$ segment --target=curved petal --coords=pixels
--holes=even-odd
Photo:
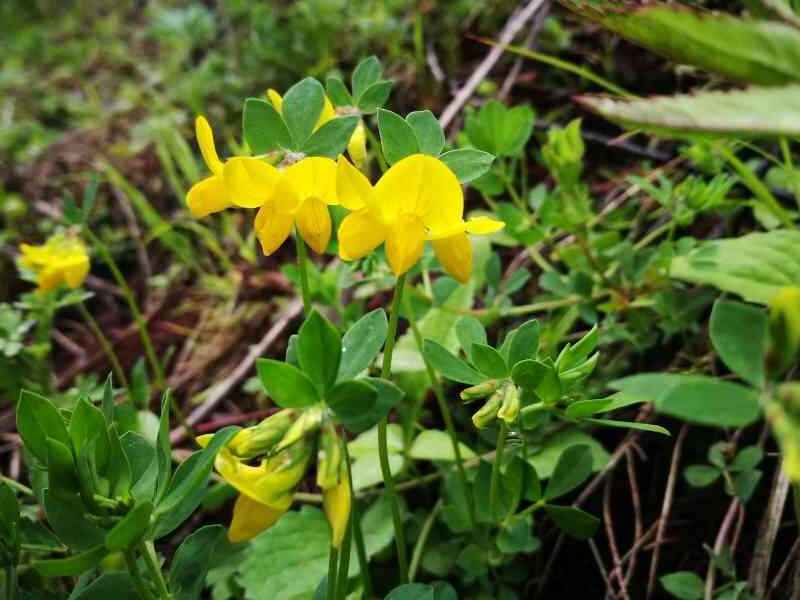
[[[187,204],[193,217],[197,218],[201,218],[213,213],[223,210],[231,206],[222,176],[214,175],[194,184],[189,191],[186,198]]]
[[[340,478],[340,483],[334,487],[323,491],[323,504],[326,516],[331,526],[331,544],[334,548],[339,549],[341,545],[346,532],[351,510],[351,498],[346,476]]]
[[[372,216],[370,212],[366,210],[351,213],[344,218],[338,230],[339,254],[343,260],[350,261],[359,259],[367,255],[382,243],[386,237],[386,231],[382,224]]]
[[[90,262],[88,256],[74,256],[61,265],[65,282],[70,288],[75,289],[81,286],[88,274],[90,269]]]
[[[281,246],[291,233],[291,229],[294,223],[294,217],[290,214],[276,211],[271,203],[267,203],[260,208],[256,216],[254,226],[258,238],[261,244],[263,253],[268,257]]]
[[[499,231],[505,227],[505,223],[485,216],[471,217],[466,223],[465,228],[468,233],[479,235],[487,235]]]
[[[387,259],[392,270],[398,277],[404,274],[416,264],[423,254],[425,237],[425,228],[421,219],[409,216],[401,216],[389,231],[386,242]]]
[[[228,160],[225,164],[223,170],[224,183],[227,189],[230,201],[237,206],[248,208],[255,208],[259,207],[272,197],[280,176],[278,170],[273,166],[259,159],[247,157],[235,157]]]
[[[364,169],[366,162],[367,153],[366,144],[366,134],[364,121],[360,119],[348,143],[347,150],[353,162],[358,169]]]
[[[339,203],[349,210],[356,211],[363,208],[371,201],[372,191],[372,186],[366,176],[354,166],[343,155],[339,155],[337,162],[337,194]]]
[[[36,277],[39,292],[46,292],[57,288],[63,281],[63,273],[53,266],[47,266],[38,273]]]
[[[324,252],[327,247],[330,240],[332,225],[328,207],[324,202],[314,196],[305,200],[295,215],[295,221],[299,233],[308,245],[316,252],[320,254]]]
[[[212,130],[206,118],[202,116],[197,116],[195,123],[195,127],[196,137],[203,157],[206,164],[212,173],[216,175],[220,174],[223,168],[223,164],[219,158],[216,149]]]
[[[275,109],[278,113],[282,113],[282,96],[275,90],[271,88],[267,90],[267,97]]]
[[[472,270],[472,246],[466,233],[462,232],[446,238],[431,241],[437,258],[444,268],[450,275],[461,283],[465,283],[469,280]]]
[[[326,123],[336,117],[336,113],[334,108],[329,98],[325,94],[323,107],[318,120],[315,125],[314,130],[319,128]]]
[[[228,532],[228,538],[231,543],[238,543],[247,541],[274,525],[287,509],[275,509],[255,501],[244,494],[240,494],[234,505],[232,518]]]
[[[428,229],[434,232],[451,227],[462,220],[463,212],[463,192],[455,174],[441,161],[428,155],[416,154],[407,157],[398,162],[383,175],[375,187],[375,198],[385,222],[391,222],[403,214],[420,218]]]
[[[337,166],[335,161],[329,158],[321,157],[307,157],[283,170],[283,177],[291,186],[297,196],[302,200],[310,198],[317,198],[329,205],[338,204],[337,195]]]

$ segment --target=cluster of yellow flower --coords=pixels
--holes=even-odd
[[[52,236],[42,245],[30,245],[24,243],[20,245],[20,265],[34,273],[40,292],[47,292],[65,283],[71,290],[80,287],[89,273],[90,263],[86,247],[79,238],[65,234],[57,234]]]
[[[339,205],[350,211],[341,224],[338,233],[340,258],[347,261],[362,258],[384,243],[390,267],[397,276],[405,274],[422,256],[426,239],[432,243],[437,258],[448,273],[463,283],[470,277],[472,266],[472,250],[467,234],[490,234],[501,229],[504,223],[485,217],[463,220],[464,204],[463,191],[455,175],[442,161],[429,155],[415,154],[398,161],[374,184],[342,154],[337,161],[323,157],[304,157],[290,165],[280,169],[257,157],[232,157],[223,162],[219,159],[211,129],[206,119],[201,116],[196,119],[196,135],[203,156],[212,175],[193,186],[187,195],[187,203],[193,215],[200,217],[234,206],[259,209],[255,219],[255,230],[266,255],[274,253],[290,235],[293,227],[306,243],[318,253],[325,252],[331,237],[332,223],[328,206]],[[353,158],[353,143],[351,139],[349,152]]]

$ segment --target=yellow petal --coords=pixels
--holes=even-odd
[[[351,499],[349,487],[347,483],[346,477],[342,477],[341,481],[338,485],[323,492],[323,504],[326,515],[331,527],[331,545],[335,548],[340,548],[347,529],[351,507]]]
[[[282,171],[282,183],[290,185],[295,194],[301,201],[310,198],[316,198],[329,205],[338,204],[337,195],[337,165],[335,161],[329,158],[321,157],[307,157]]]
[[[314,128],[315,130],[319,128],[326,123],[336,117],[336,113],[334,108],[327,95],[324,98],[324,102],[323,107],[318,120]]]
[[[425,229],[421,219],[404,215],[394,223],[388,233],[386,244],[386,251],[389,264],[392,270],[398,277],[404,274],[416,264],[423,254],[425,237]]]
[[[296,214],[296,225],[301,236],[310,247],[316,252],[320,254],[324,252],[330,240],[332,225],[328,207],[325,203],[316,197],[312,197],[305,200]]]
[[[396,219],[402,214],[418,217],[434,234],[440,230],[446,229],[462,221],[463,211],[463,192],[455,174],[441,161],[428,155],[416,154],[403,159],[390,168],[381,178],[375,187],[375,197],[384,221],[388,223]]]
[[[202,116],[198,116],[195,122],[196,137],[203,157],[206,164],[213,174],[222,174],[223,165],[218,156],[216,149],[212,130],[207,120]]]
[[[276,211],[271,203],[266,203],[259,210],[256,216],[255,223],[255,228],[257,236],[261,244],[263,253],[268,256],[277,250],[289,236],[294,222],[294,217],[290,214]]]
[[[63,279],[62,274],[59,270],[51,266],[45,268],[37,274],[38,291],[43,292],[47,292],[56,288],[61,284]]]
[[[214,175],[204,179],[192,186],[187,195],[187,204],[193,217],[197,218],[201,218],[220,211],[231,206],[226,188],[222,176]]]
[[[466,223],[466,231],[472,234],[479,235],[485,235],[494,233],[504,228],[505,224],[504,222],[484,216],[477,216],[469,219]]]
[[[230,159],[225,163],[223,171],[224,182],[230,201],[237,206],[248,208],[254,208],[259,207],[272,197],[280,176],[278,170],[273,166],[259,159],[247,157],[235,157]]]
[[[271,527],[287,511],[285,510],[271,508],[256,501],[241,493],[235,503],[231,522],[228,532],[228,538],[231,543],[238,543],[250,540],[263,531]]]
[[[275,90],[271,88],[267,90],[267,96],[269,100],[275,109],[278,113],[282,113],[282,98],[280,94]]]
[[[363,170],[366,164],[367,151],[366,148],[366,134],[364,121],[360,119],[349,141],[347,148],[348,154],[357,168]]]
[[[369,211],[364,210],[351,213],[344,218],[338,230],[339,252],[341,259],[348,261],[360,259],[368,254],[381,244],[385,240],[386,232],[382,224],[373,217]]]
[[[64,280],[69,288],[75,289],[81,286],[88,274],[90,269],[90,264],[88,256],[76,256],[65,262],[61,265]]]
[[[337,162],[337,194],[339,203],[349,210],[354,211],[362,209],[371,201],[372,187],[367,177],[350,163],[343,155],[340,155]]]
[[[469,280],[472,270],[472,247],[470,242],[466,233],[462,232],[453,236],[437,240],[431,241],[437,258],[444,268],[450,275],[461,283],[465,283]]]

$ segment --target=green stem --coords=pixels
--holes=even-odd
[[[349,579],[349,565],[351,550],[351,546],[353,527],[352,510],[340,551],[337,580],[337,584],[335,596],[335,600],[345,600],[346,598]]]
[[[363,586],[364,597],[370,598],[372,594],[372,587],[367,554],[363,534],[358,501],[353,486],[352,472],[349,452],[346,441],[343,440],[343,455],[346,465],[348,481],[351,497],[351,528],[356,547],[356,551],[359,564],[360,575]]]
[[[130,389],[128,380],[117,356],[109,340],[105,335],[97,322],[91,314],[83,301],[80,301],[77,305],[79,311],[97,340],[100,344],[110,363],[114,372],[124,387]]]
[[[335,600],[337,575],[338,551],[332,545],[329,550],[329,561],[327,583],[327,589],[326,600]]]
[[[437,502],[424,523],[414,547],[408,577],[409,583],[413,583],[421,558],[431,530],[436,518],[442,506],[442,497]]]
[[[507,426],[505,421],[500,421],[497,443],[496,453],[492,468],[491,476],[489,500],[491,514],[493,519],[497,516],[497,495],[499,482],[500,472],[507,433]]]
[[[110,270],[115,281],[119,287],[134,319],[148,360],[152,368],[157,389],[163,390],[165,386],[163,368],[157,357],[151,338],[147,329],[147,324],[137,302],[134,294],[108,248],[90,229],[86,228],[85,230],[97,251]]]
[[[310,292],[309,287],[307,269],[307,263],[308,257],[305,243],[298,231],[295,231],[295,237],[299,275],[301,284],[301,289],[304,311],[306,316],[310,315],[311,307]]]
[[[142,547],[141,552],[151,577],[155,583],[157,590],[157,597],[161,600],[170,600],[172,596],[169,591],[160,566],[158,562],[154,545],[152,541],[148,541],[141,544]]]
[[[406,295],[405,308],[411,329],[418,349],[423,360],[428,377],[430,381],[452,445],[456,464],[463,493],[467,503],[470,523],[474,530],[477,526],[477,522],[473,500],[467,480],[460,447],[451,411],[445,397],[441,382],[432,366],[423,353],[423,340],[409,302]],[[408,579],[413,580],[410,574]]]
[[[17,592],[17,573],[15,565],[7,565],[5,569],[6,573],[5,574],[6,600],[16,600]]]
[[[378,445],[380,464],[387,496],[391,505],[393,520],[401,583],[406,583],[408,571],[405,538],[399,502],[395,490],[394,480],[391,473],[388,452],[387,437],[388,415],[378,422]],[[396,284],[389,322],[386,345],[384,351],[381,374],[382,379],[390,379],[392,358],[396,339],[399,316],[406,276],[404,274],[399,277]]]
[[[144,600],[152,600],[154,597],[140,571],[138,566],[136,556],[133,550],[124,553],[124,557],[135,588],[140,597]]]

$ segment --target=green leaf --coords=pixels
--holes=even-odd
[[[578,539],[586,539],[592,537],[596,532],[600,524],[600,520],[592,515],[574,507],[566,506],[559,506],[547,505],[545,509],[548,515],[562,531],[571,536]]]
[[[33,562],[33,567],[41,576],[46,577],[77,576],[95,567],[108,554],[108,550],[102,544],[82,553],[71,556],[66,558],[42,560]]]
[[[359,98],[357,103],[357,107],[363,114],[373,114],[385,104],[391,92],[393,86],[393,82],[388,80],[383,80],[375,83],[368,87]]]
[[[264,388],[276,404],[284,408],[301,408],[310,406],[320,401],[320,397],[314,384],[308,376],[297,368],[289,364],[270,359],[257,359],[256,364],[259,377]]]
[[[121,446],[127,458],[131,468],[132,496],[139,501],[152,500],[158,471],[155,448],[142,436],[134,432],[127,432],[120,437]]]
[[[53,438],[47,438],[48,452],[47,456],[48,478],[49,489],[61,495],[80,492],[80,486],[77,471],[72,452],[67,446]]]
[[[365,380],[351,380],[342,382],[334,386],[328,393],[326,397],[326,403],[333,411],[340,422],[349,429],[352,422],[358,430],[364,416],[374,409],[378,396],[377,389]]]
[[[583,445],[573,445],[565,450],[561,455],[545,490],[544,498],[548,501],[556,499],[568,493],[580,485],[591,475],[593,468],[593,458],[589,446]]]
[[[370,428],[377,424],[381,419],[387,416],[389,412],[403,397],[403,391],[396,385],[389,381],[378,378],[364,378],[364,382],[368,383],[377,393],[374,404],[370,410],[364,412],[357,416],[351,416],[347,421],[346,426],[348,430],[354,433],[358,433]]]
[[[124,572],[109,572],[103,574],[77,593],[70,596],[69,600],[107,600],[112,597],[115,600],[142,600],[135,590],[134,582],[129,574]]]
[[[386,314],[383,309],[376,309],[365,315],[349,328],[342,339],[342,347],[338,378],[340,380],[349,380],[369,368],[385,342],[388,326]]]
[[[69,447],[71,443],[64,421],[55,405],[48,399],[35,393],[23,390],[17,405],[17,430],[27,449],[43,464],[47,464],[48,449],[47,438],[52,438],[64,445]]]
[[[472,316],[464,316],[457,321],[455,328],[460,347],[471,360],[473,360],[471,354],[473,344],[487,344],[487,335],[483,325],[478,319]]]
[[[335,327],[317,311],[313,310],[300,328],[298,335],[297,348],[298,361],[303,372],[324,392],[330,389],[336,380],[340,364],[342,343],[340,335]]]
[[[714,347],[720,358],[730,370],[739,375],[746,381],[757,387],[763,386],[765,381],[764,366],[768,342],[768,319],[765,311],[756,307],[733,301],[718,299],[714,304],[709,325],[709,332]]]
[[[293,147],[291,135],[282,117],[269,101],[258,98],[247,98],[244,103],[243,120],[243,132],[245,140],[253,153],[257,155],[264,154],[279,149],[289,149]]]
[[[124,551],[141,540],[145,535],[149,527],[153,506],[150,502],[145,502],[137,505],[124,516],[107,534],[105,540],[105,546],[111,552]]]
[[[760,417],[760,409],[757,392],[735,383],[698,375],[685,375],[661,373],[641,374],[612,382],[610,386],[631,395],[637,395],[654,403],[657,411],[689,422],[718,427],[743,427],[753,423]]]
[[[670,432],[664,427],[648,423],[624,421],[596,418],[587,418],[586,421],[602,426],[637,430],[671,436]]]
[[[508,108],[496,100],[490,100],[477,111],[468,114],[465,125],[465,131],[470,141],[476,148],[497,156],[516,156],[522,153],[526,144],[532,133],[535,118],[533,110],[525,105]]]
[[[470,354],[472,357],[474,366],[489,378],[500,379],[504,378],[508,376],[508,368],[501,354],[496,350],[490,346],[485,344],[473,344]]]
[[[406,120],[414,131],[418,143],[419,151],[424,154],[438,157],[445,145],[445,137],[444,132],[438,120],[431,111],[427,110],[410,112],[406,117]]]
[[[535,391],[536,395],[544,402],[548,404],[553,404],[561,398],[562,392],[561,385],[555,368],[547,358],[547,362],[528,359],[517,363],[512,370],[512,380],[523,389]]]
[[[318,81],[312,77],[307,77],[291,87],[284,96],[282,106],[282,115],[292,139],[294,149],[302,148],[312,133],[322,111],[325,97],[324,89]]]
[[[112,375],[109,374],[103,386],[102,411],[107,424],[113,423],[115,414],[115,407],[113,389],[113,382]],[[131,386],[132,384],[131,401],[135,401],[137,393],[141,394],[137,387],[141,386],[141,375],[140,371],[144,370],[145,383],[146,385],[146,368],[137,369],[139,362],[133,368]],[[147,393],[146,401],[149,402],[149,389]],[[143,358],[140,363],[144,365]],[[139,404],[140,407],[146,404]]]
[[[703,242],[687,255],[673,258],[670,269],[670,276],[700,284],[712,285],[722,290],[740,295],[745,301],[767,305],[782,287],[800,286],[800,230],[774,230],[766,233],[754,233],[738,237]]]
[[[204,587],[207,572],[211,564],[214,553],[225,534],[225,528],[219,525],[207,525],[196,530],[184,540],[178,548],[173,559],[168,576],[168,586],[173,598],[177,600],[195,600],[199,598]]]
[[[486,378],[473,369],[465,362],[451,353],[440,344],[430,339],[425,339],[423,346],[423,354],[432,367],[444,377],[451,380],[470,385],[475,385],[484,381]]]
[[[762,461],[764,454],[763,450],[758,446],[748,446],[740,450],[731,464],[729,468],[733,471],[742,471],[755,469]]]
[[[360,117],[353,115],[338,117],[330,120],[312,134],[311,138],[302,146],[302,152],[309,156],[321,156],[334,159],[345,150],[349,142],[350,138],[358,123]]]
[[[357,101],[368,88],[379,81],[382,75],[383,70],[380,62],[376,56],[372,55],[360,61],[352,73],[352,86],[353,96]]]
[[[565,409],[565,417],[572,419],[581,419],[596,414],[609,412],[632,405],[641,403],[647,401],[639,396],[628,394],[618,393],[606,398],[598,399],[580,400],[572,403]]]
[[[684,477],[689,485],[696,487],[705,487],[714,483],[721,475],[720,469],[707,465],[689,465],[684,472]]]
[[[626,12],[609,11],[598,19],[601,24],[628,39],[681,64],[689,64],[739,81],[765,85],[780,85],[800,81],[800,32],[792,27],[775,22],[745,19],[719,12],[698,12],[681,7],[675,9],[662,6],[655,6]]]
[[[400,115],[385,109],[377,110],[378,125],[383,153],[387,161],[391,165],[408,156],[419,152],[418,144],[413,128]]]
[[[353,100],[342,79],[336,76],[329,76],[326,80],[326,92],[328,97],[336,107],[354,106]]]
[[[409,451],[409,457],[418,460],[445,461],[453,461],[456,459],[451,438],[445,431],[433,429],[425,429],[414,440]],[[472,458],[477,455],[465,444],[459,441],[459,446],[461,458],[466,460]]]
[[[538,352],[540,332],[540,323],[534,319],[525,323],[516,329],[511,339],[508,351],[508,364],[513,366],[522,361],[528,359],[535,359]]]
[[[446,152],[439,157],[455,174],[461,183],[468,183],[481,176],[489,170],[494,160],[494,156],[483,151],[471,148],[463,148]]]
[[[107,437],[109,444],[108,476],[110,493],[112,496],[127,496],[131,490],[131,486],[133,482],[132,469],[126,453],[122,447],[116,424],[111,424],[107,433]]]
[[[705,585],[703,579],[693,572],[685,571],[681,571],[662,576],[659,580],[666,591],[676,598],[683,600],[700,600],[704,598],[705,590]]]
[[[575,428],[571,428],[556,433],[549,437],[545,446],[529,457],[528,461],[535,469],[539,477],[543,480],[550,479],[563,453],[569,448],[576,445],[584,445],[590,448],[592,455],[593,470],[598,471],[608,464],[609,454],[599,442],[587,434]]]
[[[578,103],[610,120],[620,123],[629,128],[643,129],[665,137],[684,137],[699,133],[719,135],[724,137],[735,136],[760,137],[793,136],[800,134],[800,101],[798,97],[800,86],[792,85],[780,88],[750,88],[743,90],[703,92],[663,97],[629,100],[619,100],[601,96],[582,96],[575,98]]]
[[[105,532],[92,521],[87,518],[85,508],[79,496],[57,494],[48,489],[45,494],[44,504],[47,520],[57,537],[66,545],[73,549],[84,550],[104,543]]]
[[[405,584],[393,589],[385,598],[385,600],[435,600],[434,589],[432,586],[425,584],[413,583],[411,584]]]
[[[108,459],[109,449],[109,441],[106,435],[106,420],[102,411],[90,403],[86,397],[82,397],[77,403],[70,419],[69,432],[75,454],[80,454],[85,444],[91,440],[96,439],[95,455],[98,466],[103,469]]]

